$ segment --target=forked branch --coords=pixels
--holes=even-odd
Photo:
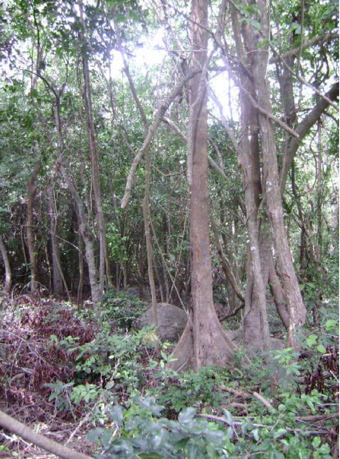
[[[147,134],[142,146],[137,153],[131,165],[125,189],[125,193],[121,203],[121,207],[124,208],[127,206],[130,196],[132,188],[134,181],[136,169],[140,162],[145,152],[150,145],[154,138],[160,124],[165,114],[169,107],[176,97],[180,95],[183,87],[187,82],[197,74],[201,71],[196,71],[191,73],[182,80],[173,90],[169,95],[163,102],[158,109],[156,113],[155,119],[153,123],[150,127]]]

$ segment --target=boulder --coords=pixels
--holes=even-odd
[[[185,328],[187,320],[187,315],[184,310],[176,306],[166,303],[157,303],[158,321],[158,330],[160,339],[162,342],[167,341],[173,342],[178,341]],[[153,323],[152,311],[151,306],[137,321],[138,329]]]

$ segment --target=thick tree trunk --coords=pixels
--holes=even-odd
[[[31,275],[31,279],[30,283],[31,287],[31,292],[34,293],[37,288],[37,261],[35,249],[34,222],[34,213],[33,215],[34,201],[36,190],[35,181],[40,170],[42,165],[39,161],[35,167],[28,181],[27,188],[27,244],[28,248],[30,265]]]
[[[305,322],[306,314],[306,309],[302,299],[291,256],[286,233],[284,227],[279,175],[276,154],[276,147],[274,130],[272,122],[265,114],[259,112],[259,119],[262,151],[263,155],[263,181],[267,207],[267,211],[273,232],[274,243],[276,251],[279,271],[285,294],[289,311],[290,319],[288,338],[290,346],[294,344],[294,335],[296,327],[300,326]],[[256,54],[254,71],[253,75],[257,98],[261,106],[267,113],[272,114],[271,104],[267,78],[268,48],[266,46],[259,49]],[[261,14],[261,25],[262,31],[266,37],[269,36],[269,17],[268,6],[265,0],[259,0],[258,3]],[[263,40],[263,35],[258,35],[258,41]]]
[[[247,227],[249,238],[247,278],[247,290],[245,300],[245,311],[243,327],[245,343],[251,346],[252,350],[260,350],[268,348],[270,337],[266,306],[266,291],[262,269],[259,235],[258,213],[262,191],[261,186],[258,134],[259,130],[257,114],[245,93],[240,91],[242,135],[237,151],[238,160],[242,173],[243,186],[245,191],[245,202],[247,221]],[[241,29],[236,9],[232,6],[232,21],[236,47],[240,61],[247,62],[247,67],[251,75],[254,66],[252,37],[249,33],[249,29],[243,29],[243,41],[241,37]],[[240,76],[240,84],[248,92],[254,95],[255,91],[252,82],[246,74]]]
[[[289,327],[289,313],[287,307],[287,303],[282,286],[276,272],[273,254],[273,241],[272,232],[267,219],[262,222],[261,228],[260,241],[261,258],[263,282],[265,286],[269,285],[273,296],[276,309],[281,320],[287,331]]]
[[[5,280],[4,291],[5,295],[8,295],[10,291],[12,282],[12,273],[8,255],[3,239],[3,235],[0,235],[0,251],[3,261],[5,268]]]
[[[191,251],[191,281],[192,315],[181,339],[174,351],[174,356],[178,360],[170,366],[178,370],[183,370],[190,366],[196,370],[203,366],[210,365],[224,365],[232,360],[234,353],[234,345],[223,330],[216,314],[213,302],[211,262],[210,256],[209,215],[208,168],[207,150],[208,142],[206,80],[207,48],[207,33],[205,29],[208,25],[207,14],[208,16],[207,0],[192,0],[191,6],[193,54],[191,68],[203,71],[195,76],[191,82],[190,115],[189,136],[188,140],[189,174],[191,181],[190,239]]]

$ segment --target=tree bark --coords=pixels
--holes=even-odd
[[[183,370],[191,366],[195,370],[208,365],[223,366],[233,359],[235,347],[224,331],[216,314],[213,301],[211,263],[210,254],[209,215],[208,168],[207,152],[208,144],[206,76],[204,69],[207,63],[207,44],[208,4],[207,0],[192,0],[191,4],[192,34],[192,44],[193,50],[191,66],[193,70],[202,70],[202,74],[197,74],[191,81],[191,85],[188,149],[188,156],[191,163],[188,167],[192,170],[191,177],[190,241],[191,249],[191,289],[192,313],[182,337],[175,349],[173,354],[177,361],[169,365],[176,370]]]
[[[245,202],[247,221],[247,227],[249,238],[247,278],[247,289],[245,299],[245,311],[243,327],[245,343],[250,345],[253,350],[262,350],[270,347],[270,337],[266,306],[266,290],[262,272],[263,268],[261,261],[261,251],[259,237],[259,228],[258,213],[262,194],[260,170],[258,135],[259,130],[258,121],[258,114],[242,89],[240,93],[241,109],[241,121],[242,131],[240,143],[237,147],[238,162],[242,172],[242,177],[245,194]],[[247,28],[243,28],[243,40],[241,36],[241,28],[236,9],[231,7],[233,31],[239,60],[247,63],[249,74],[253,73],[254,63],[254,44]],[[255,95],[255,89],[251,80],[248,75],[241,73],[239,83],[249,93]]]
[[[31,275],[31,279],[30,283],[31,287],[31,292],[34,293],[37,288],[37,261],[35,249],[34,222],[34,216],[33,212],[34,204],[34,199],[36,194],[36,190],[35,181],[40,170],[42,166],[40,160],[35,166],[31,175],[28,181],[27,188],[27,194],[28,198],[27,205],[27,244],[28,248],[30,265]]]
[[[99,281],[101,291],[104,291],[105,275],[105,268],[108,284],[112,286],[109,260],[108,255],[106,233],[106,227],[104,215],[102,207],[102,203],[100,183],[99,163],[93,116],[91,90],[90,76],[88,60],[86,55],[86,51],[83,49],[82,56],[84,83],[84,93],[86,116],[86,127],[89,143],[91,158],[91,177],[97,216],[99,237],[99,250],[100,254],[99,261]],[[79,4],[81,19],[84,31],[81,35],[82,44],[84,48],[87,40],[86,37],[86,30],[83,15],[83,8],[82,1],[80,0]]]
[[[84,241],[86,261],[87,261],[91,290],[91,294],[94,305],[94,310],[97,311],[96,305],[102,302],[103,296],[103,291],[102,291],[98,276],[98,272],[95,260],[94,235],[92,233],[87,220],[84,205],[72,180],[61,161],[59,167],[66,183],[76,204],[79,221],[79,230]]]
[[[8,255],[3,239],[3,235],[0,235],[0,251],[3,261],[5,268],[5,280],[4,291],[5,295],[8,295],[10,291],[12,282],[12,273]]]
[[[150,198],[149,200],[150,192],[150,153],[149,149],[146,153],[146,167],[145,190],[145,195],[143,201],[143,212],[144,224],[146,243],[147,259],[148,267],[148,275],[151,295],[152,307],[152,313],[153,321],[156,331],[158,337],[158,324],[157,303],[155,283],[153,267],[153,253],[150,232]],[[156,352],[159,352],[159,341],[156,344]]]
[[[79,275],[79,279],[77,293],[77,303],[78,307],[79,307],[83,305],[83,294],[84,274],[84,261],[83,246],[83,242],[81,234],[80,233],[78,239],[79,249],[78,247],[79,253],[78,257]],[[78,220],[79,222],[79,218],[78,216]]]
[[[49,452],[63,459],[91,459],[90,456],[85,455],[58,443],[42,435],[35,432],[29,427],[16,420],[10,416],[1,411],[0,412],[0,425],[4,428],[14,433],[28,442],[40,447]]]
[[[50,183],[47,188],[47,201],[50,224],[51,251],[52,263],[52,279],[53,293],[58,296],[62,296],[64,292],[64,286],[69,300],[70,302],[70,296],[64,276],[61,267],[60,257],[59,242],[57,236],[57,218],[55,210],[55,201],[53,195],[52,183]]]
[[[274,244],[276,251],[280,275],[287,301],[290,318],[288,334],[288,341],[291,346],[295,345],[295,328],[304,324],[306,317],[306,309],[304,305],[295,272],[284,226],[279,175],[276,153],[275,135],[272,120],[261,112],[259,114],[259,120],[263,161],[263,182],[266,199],[267,211],[273,232]],[[267,113],[271,114],[272,110],[268,85],[267,74],[268,54],[268,45],[261,48],[259,47],[256,53],[254,71],[253,75],[257,98],[260,102],[262,107]],[[261,24],[262,34],[255,34],[257,37],[257,43],[263,39],[263,35],[269,38],[269,8],[265,0],[257,0],[261,15]]]

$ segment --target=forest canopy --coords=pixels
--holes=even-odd
[[[4,0],[0,6],[0,315],[0,376],[1,410],[28,425],[48,419],[48,404],[54,403],[55,416],[64,422],[80,423],[85,436],[91,423],[97,428],[89,434],[89,442],[97,442],[97,457],[257,457],[256,448],[268,457],[337,457],[335,415],[337,409],[339,204],[338,199],[338,97],[339,93],[338,2],[331,1],[203,0],[77,0]],[[40,414],[18,414],[19,393],[41,404]],[[4,442],[3,451],[13,451],[15,440]],[[300,425],[301,420],[315,422],[315,429]],[[10,430],[9,420],[0,416],[0,425]],[[72,452],[48,450],[65,458]],[[95,447],[86,445],[83,451],[94,455]]]

